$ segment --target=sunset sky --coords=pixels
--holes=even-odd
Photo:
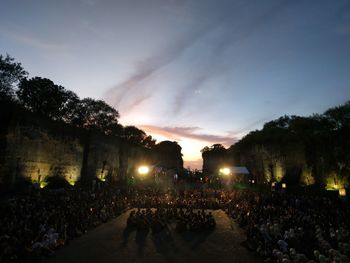
[[[261,128],[264,123],[285,114],[306,115],[321,113],[329,107],[336,106],[350,100],[350,1],[270,0],[138,0],[113,1],[101,0],[0,0],[0,54],[8,53],[19,61],[32,76],[46,77],[83,97],[89,97],[105,100],[120,112],[122,125],[136,125],[159,140],[177,140],[182,147],[186,166],[201,168],[201,148],[218,142],[228,146],[252,130]]]

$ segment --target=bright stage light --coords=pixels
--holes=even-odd
[[[142,175],[148,174],[149,170],[149,167],[145,166],[140,166],[138,169],[138,173]]]
[[[43,181],[41,182],[40,183],[40,187],[41,189],[45,188],[48,184],[47,182]]]
[[[232,171],[228,168],[222,168],[218,171],[221,171],[219,172],[225,175],[229,175],[231,172]]]
[[[346,189],[345,188],[341,188],[340,190],[339,188],[339,196],[344,197],[346,196]]]

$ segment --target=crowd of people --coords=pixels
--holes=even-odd
[[[4,200],[2,200],[0,207],[0,262],[32,262],[43,256],[49,256],[53,254],[56,249],[63,246],[71,240],[82,235],[92,228],[120,214],[126,209],[128,204],[124,197],[114,189],[108,188],[92,191],[76,188],[74,189],[68,189],[41,191]]]
[[[212,230],[216,227],[216,222],[211,212],[206,212],[204,209],[195,211],[191,208],[184,209],[182,208],[171,207],[167,208],[157,208],[153,209],[149,208],[145,209],[140,209],[131,211],[127,220],[127,228],[135,228],[139,231],[152,229],[152,233],[157,233],[165,229],[169,229],[169,225],[174,224],[176,225],[176,232],[183,232],[187,230],[195,232],[208,231]]]
[[[246,245],[260,256],[267,262],[349,262],[350,256],[350,210],[349,204],[342,201],[343,200],[314,196],[299,196],[291,195],[275,192],[264,194],[244,191],[239,193],[235,193],[233,197],[226,205],[226,211],[233,218],[246,230],[247,236],[247,240]]]
[[[208,189],[204,190],[171,191],[171,190],[164,192],[156,191],[152,189],[145,189],[133,192],[131,201],[132,203],[132,207],[141,208],[174,208],[197,209],[219,209],[221,201],[220,196],[221,191]]]
[[[173,189],[165,191],[159,191],[152,189],[121,189],[106,186],[95,190],[89,190],[81,188],[54,190],[43,190],[0,201],[0,262],[31,262],[41,257],[52,255],[56,249],[62,247],[72,239],[82,235],[91,229],[119,215],[129,208],[133,208],[127,221],[127,228],[156,233],[168,229],[172,224],[178,232],[188,231],[197,232],[212,230],[217,226],[211,210],[222,209],[246,231],[247,240],[244,244],[267,262],[350,262],[350,209],[349,204],[338,199],[314,196],[299,196],[278,192],[257,192],[245,190],[212,190],[214,189],[177,191]]]

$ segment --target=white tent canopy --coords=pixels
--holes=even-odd
[[[231,172],[234,174],[249,174],[249,173],[248,169],[244,166],[232,166],[234,167],[230,167]]]

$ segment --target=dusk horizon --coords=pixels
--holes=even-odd
[[[350,14],[349,1],[311,3],[306,1],[218,1],[185,1],[117,2],[97,0],[63,1],[49,3],[42,1],[21,2],[17,1],[2,1],[0,13],[0,54],[8,53],[21,63],[31,77],[38,76],[48,78],[83,97],[105,100],[120,113],[120,124],[138,126],[159,141],[166,140],[177,141],[181,145],[186,167],[201,168],[202,160],[200,150],[217,142],[228,147],[253,130],[261,129],[264,123],[285,115],[309,116],[315,113],[320,114],[328,109],[342,104],[350,99]]]
[[[112,0],[0,0],[0,263],[112,263],[346,263],[350,262],[350,44],[350,0]]]

